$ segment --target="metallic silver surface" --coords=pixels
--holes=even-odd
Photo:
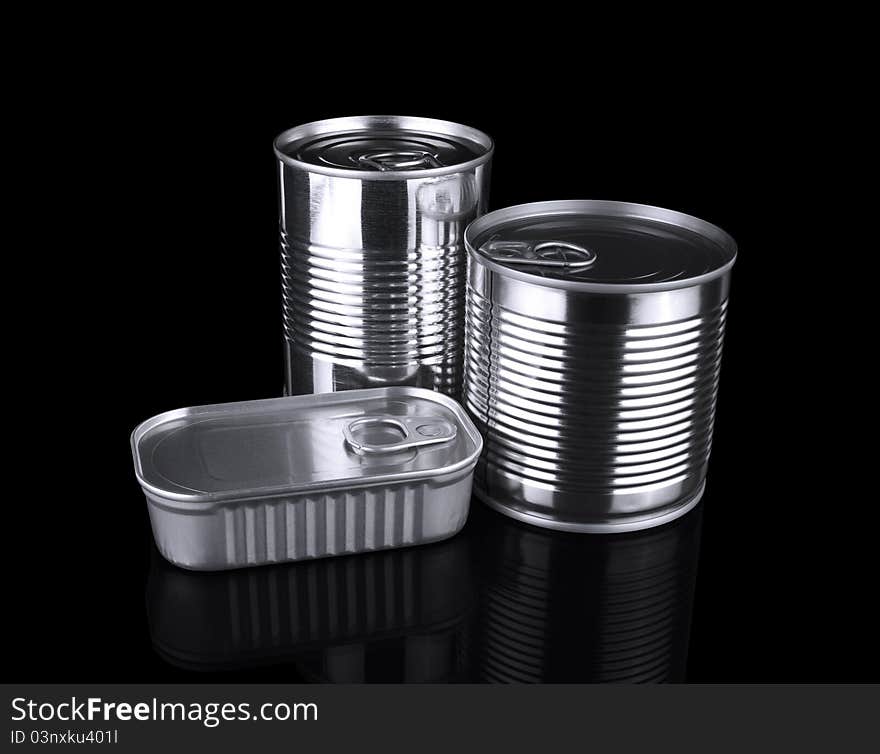
[[[682,515],[696,504],[702,493],[710,447],[731,268],[737,252],[733,240],[714,225],[668,210],[614,202],[572,201],[523,205],[493,212],[472,223],[465,234],[468,253],[467,343],[463,401],[484,437],[485,450],[475,477],[475,493],[495,508],[518,519],[549,528],[583,532],[615,532],[653,527]],[[545,242],[565,255],[568,242],[591,252],[593,261],[587,266],[523,264],[516,244]],[[517,260],[512,265],[501,252],[506,243]]]
[[[448,397],[417,388],[398,387],[204,406],[167,412],[144,422],[134,432],[131,440],[136,474],[146,496],[157,547],[168,560],[189,569],[213,570],[298,560],[417,544],[447,538],[459,530],[467,518],[473,471],[483,442],[462,408]],[[400,426],[443,433],[426,443],[405,443]],[[374,448],[389,445],[389,452],[360,452],[345,439],[348,433],[357,443]]]
[[[492,143],[488,136],[465,126],[431,119],[396,116],[365,116],[322,121],[293,128],[280,135],[274,144],[279,163],[281,245],[286,387],[288,395],[398,385],[424,387],[457,396],[461,384],[465,273],[464,228],[486,209]]]

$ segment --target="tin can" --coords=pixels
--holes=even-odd
[[[474,129],[447,121],[405,116],[364,116],[325,120],[298,126],[282,133],[275,142],[280,184],[280,220],[286,393],[301,394],[398,385],[425,387],[457,397],[461,384],[465,274],[464,228],[485,210],[493,144],[489,137]]]
[[[702,496],[709,457],[731,269],[737,255],[734,239],[715,226],[685,214],[649,206],[605,201],[563,201],[519,205],[487,214],[470,225],[465,237],[469,257],[464,402],[485,438],[485,450],[475,477],[475,494],[501,512],[536,525],[577,532],[615,532],[653,527],[685,514]]]
[[[426,543],[450,537],[464,525],[468,511],[473,471],[483,442],[462,408],[448,397],[424,389],[397,387],[204,406],[170,411],[147,420],[134,430],[131,440],[136,475],[146,497],[156,545],[165,558],[176,564],[194,570],[215,570],[331,556]]]

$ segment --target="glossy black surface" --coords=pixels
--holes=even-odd
[[[289,664],[306,678],[332,682],[652,682],[684,680],[691,609],[698,554],[700,511],[661,529],[629,535],[584,537],[526,527],[479,505],[460,536],[434,545],[294,564],[208,574],[184,571],[165,562],[153,548],[147,591],[147,611],[153,648],[162,659],[180,670],[210,672],[253,669],[275,664]]]

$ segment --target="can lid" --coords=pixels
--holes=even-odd
[[[144,488],[165,499],[187,503],[218,502],[397,483],[453,473],[475,463],[483,444],[479,434],[460,406],[448,397],[420,388],[392,387],[204,406],[165,412],[137,426],[131,440],[137,478]]]
[[[692,216],[669,210],[638,204],[593,200],[543,202],[514,206],[486,214],[468,226],[465,238],[469,252],[479,263],[503,269],[503,274],[554,287],[613,292],[662,290],[689,286],[722,275],[736,261],[736,243],[720,228]]]
[[[493,150],[492,140],[484,133],[460,124],[436,119],[405,116],[359,116],[324,120],[300,125],[283,132],[275,141],[275,153],[281,161],[313,172],[366,179],[396,179],[438,175],[465,170],[487,161]]]

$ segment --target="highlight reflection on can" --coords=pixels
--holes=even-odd
[[[578,532],[617,532],[657,526],[686,513],[702,496],[710,448],[731,269],[737,253],[733,239],[714,225],[684,214],[643,205],[597,201],[563,201],[521,205],[489,213],[472,223],[465,234],[469,259],[466,324],[466,360],[463,400],[484,438],[484,452],[474,478],[476,496],[507,515],[540,526]]]
[[[424,387],[457,396],[461,382],[465,272],[464,228],[485,210],[493,145],[489,137],[474,129],[447,121],[403,116],[367,116],[333,119],[296,126],[276,138],[275,150],[279,163],[284,335],[287,393],[300,394],[397,385]]]

